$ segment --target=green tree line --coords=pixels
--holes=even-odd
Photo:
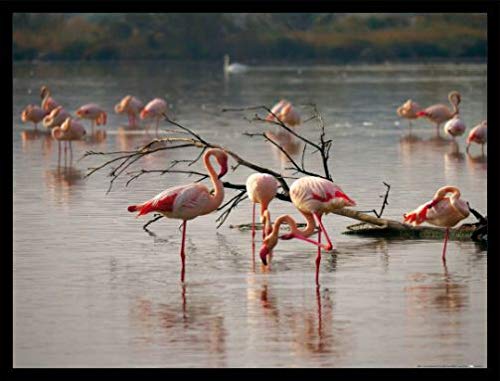
[[[241,61],[276,59],[323,59],[341,63],[354,62],[374,62],[431,59],[471,59],[484,60],[487,52],[486,14],[348,14],[314,13],[232,14],[221,13],[111,14],[57,14],[15,13],[13,17],[13,59],[18,60],[55,60],[176,59],[217,60],[227,53]]]

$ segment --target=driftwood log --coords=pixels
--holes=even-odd
[[[332,213],[360,221],[359,223],[347,226],[347,230],[342,233],[347,234],[365,236],[395,238],[424,239],[444,239],[445,232],[445,228],[429,226],[425,225],[415,226],[394,220],[377,217],[370,215],[351,209],[344,208]],[[480,222],[473,224],[463,224],[455,228],[451,228],[449,232],[449,239],[463,241],[472,240],[477,242],[486,244],[487,240],[487,226],[486,219],[478,214],[478,216],[474,213]],[[251,230],[251,224],[241,224],[239,225],[230,225],[229,228],[236,228],[242,231]],[[256,225],[256,229],[263,229],[260,223]],[[303,227],[306,225],[300,222],[297,227]]]

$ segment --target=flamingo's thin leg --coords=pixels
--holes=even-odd
[[[156,122],[155,134],[158,135],[158,129],[159,125],[160,117],[157,117]]]
[[[60,166],[61,156],[61,142],[62,141],[58,140],[58,167]]]
[[[70,159],[70,167],[72,164],[72,143],[70,139],[69,143]]]
[[[316,264],[316,278],[315,276],[316,282],[316,286],[319,287],[319,273],[321,258],[321,229],[319,229],[318,232],[318,243],[319,243],[317,251]]]
[[[256,203],[253,203],[252,221],[252,242],[254,241],[255,237],[255,219]]]
[[[442,255],[442,260],[444,264],[446,261],[446,250],[447,244],[449,233],[449,228],[446,228],[444,243],[444,245]]]
[[[93,119],[91,122],[91,132],[94,137],[95,134],[95,122]]]
[[[67,141],[64,141],[64,165],[66,168],[67,164]]]
[[[331,250],[333,249],[333,245],[328,235],[326,230],[323,225],[322,220],[322,216],[316,213],[314,213],[314,215],[317,221],[320,228],[324,234],[326,239],[328,243],[328,246],[325,247],[326,250]]]
[[[321,298],[321,294],[319,285],[316,289],[317,306],[318,312],[318,335],[320,338],[321,340],[322,332],[322,317]]]
[[[187,222],[185,219],[183,222],[182,239],[180,255],[181,259],[181,282],[184,282],[185,276],[185,244],[186,228]]]

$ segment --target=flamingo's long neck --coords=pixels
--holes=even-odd
[[[224,196],[224,187],[212,165],[209,158],[213,155],[215,150],[211,149],[206,152],[203,157],[203,161],[208,173],[214,187],[214,194],[210,198],[209,204],[207,204],[206,208],[205,213],[209,213],[219,207],[223,200]]]
[[[448,98],[450,103],[452,107],[453,112],[452,113],[453,115],[457,115],[459,113],[459,109],[458,106],[460,102],[459,97],[457,94],[458,93],[451,93]]]
[[[305,229],[299,229],[297,226],[297,222],[289,215],[281,215],[276,219],[271,232],[266,239],[270,238],[277,239],[278,233],[279,235],[280,226],[284,223],[288,224],[291,230],[291,234],[296,236],[297,235],[305,237],[309,236],[313,233],[316,226],[313,215],[312,214],[302,213],[306,219],[307,223]]]
[[[433,198],[434,200],[443,199],[448,193],[452,193],[452,199],[456,200],[460,198],[461,194],[459,189],[453,186],[447,186],[440,188],[436,193]]]

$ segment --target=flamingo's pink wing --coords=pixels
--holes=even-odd
[[[127,211],[132,212],[139,211],[138,217],[139,216],[152,212],[169,212],[173,210],[174,203],[179,193],[183,187],[174,187],[165,190],[157,195],[151,199],[141,204],[129,206]]]

